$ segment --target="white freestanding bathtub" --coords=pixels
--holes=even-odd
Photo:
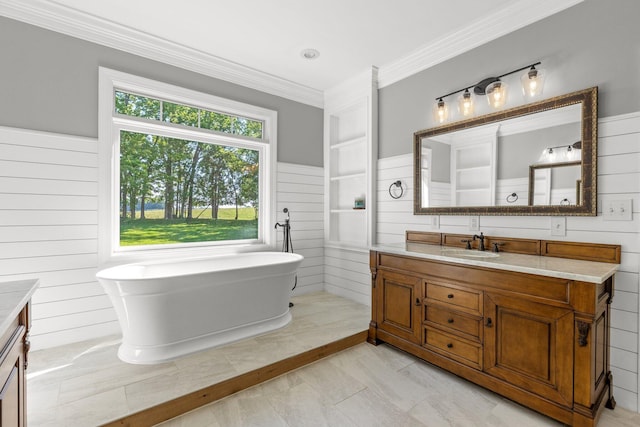
[[[253,252],[202,258],[190,258],[121,265],[99,271],[96,276],[114,305],[123,334],[122,343],[118,351],[119,358],[125,362],[137,364],[150,364],[168,361],[187,354],[267,332],[285,326],[290,322],[289,303],[290,291],[294,287],[296,271],[303,259],[302,255],[279,252]]]

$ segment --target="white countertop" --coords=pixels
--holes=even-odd
[[[476,250],[470,250],[418,243],[409,243],[405,244],[373,246],[371,250],[382,252],[472,266],[477,266],[565,279],[595,283],[600,283],[613,275],[618,270],[618,264],[542,256],[517,254],[501,252],[493,256],[491,251],[484,254]],[[481,256],[491,256],[486,258]]]
[[[4,334],[11,323],[25,306],[39,285],[37,278],[32,280],[27,280],[4,282],[0,282],[0,335]]]

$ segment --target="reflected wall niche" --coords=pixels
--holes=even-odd
[[[414,215],[533,215],[596,216],[597,106],[597,87],[575,92],[503,111],[420,131],[414,133]]]

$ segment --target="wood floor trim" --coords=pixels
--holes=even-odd
[[[355,334],[273,363],[177,398],[121,418],[102,425],[102,427],[130,426],[141,427],[153,426],[235,393],[266,381],[366,341],[369,332],[365,330]]]

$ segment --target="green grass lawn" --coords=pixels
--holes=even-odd
[[[235,220],[235,208],[219,209],[217,220],[211,220],[211,210],[194,209],[193,220],[177,219],[167,220],[163,219],[163,210],[157,210],[145,211],[145,220],[137,219],[125,219],[120,221],[120,246],[164,244],[212,241],[250,239],[258,238],[258,222],[255,218],[255,210],[251,208],[239,208],[239,220]],[[194,219],[201,213],[199,219]]]

